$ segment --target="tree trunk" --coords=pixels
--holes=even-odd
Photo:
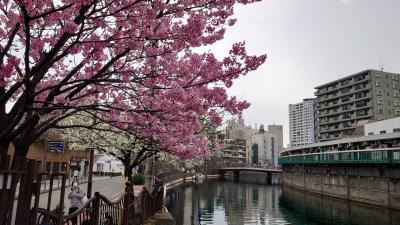
[[[129,168],[131,168],[129,164],[124,164],[124,173],[125,179],[131,183],[132,183],[132,176],[133,174],[132,169]]]
[[[11,168],[17,170],[21,169],[19,168],[17,168],[17,163],[16,165],[17,160],[26,161],[27,157],[26,157],[29,150],[29,146],[27,143],[19,142],[21,141],[17,141],[13,142],[15,149],[13,158]],[[23,164],[25,164],[24,162]]]
[[[0,170],[7,170],[9,167],[9,162],[8,149],[9,145],[11,142],[2,140],[1,142],[0,140]]]

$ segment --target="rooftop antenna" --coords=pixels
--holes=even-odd
[[[384,65],[382,60],[381,59],[380,54],[379,57],[379,65],[378,66],[382,72],[384,69]]]

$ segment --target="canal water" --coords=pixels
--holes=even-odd
[[[168,193],[166,205],[168,210],[176,220],[176,225],[259,225],[279,225],[283,224],[306,225],[400,225],[400,211],[396,211],[383,208],[346,201],[303,192],[275,185],[266,185],[259,182],[249,182],[249,179],[243,178],[240,182],[213,180],[205,181],[201,184],[189,184],[176,188]]]

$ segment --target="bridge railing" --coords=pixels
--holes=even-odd
[[[308,164],[329,163],[333,164],[340,163],[384,163],[388,164],[395,163],[400,163],[400,148],[387,148],[383,149],[370,149],[360,150],[340,151],[322,152],[318,153],[300,154],[294,155],[282,156],[278,159],[279,164]]]
[[[264,169],[279,169],[282,168],[278,165],[279,166],[273,165],[255,165],[239,164],[224,164],[219,167],[220,169],[225,168],[247,168]]]

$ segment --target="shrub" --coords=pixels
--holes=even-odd
[[[137,173],[133,175],[132,178],[132,183],[135,185],[144,185],[145,183],[145,175]]]

